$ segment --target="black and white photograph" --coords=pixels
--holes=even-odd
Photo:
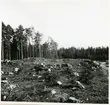
[[[0,0],[1,33],[1,80],[1,102],[18,102],[51,103],[62,103],[97,104],[109,104],[109,47],[110,43],[109,39],[109,27],[110,19],[109,0]]]

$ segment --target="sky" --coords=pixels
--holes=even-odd
[[[9,24],[14,28],[16,28],[21,24],[25,28],[31,27],[32,26],[35,28],[36,32],[38,31],[43,34],[43,42],[47,40],[49,36],[52,38],[58,43],[59,47],[65,47],[65,48],[73,46],[76,47],[82,47],[86,48],[89,46],[95,47],[102,46],[109,46],[109,42],[110,36],[109,38],[110,32],[110,26],[109,28],[110,20],[110,5],[109,0],[0,0],[0,15],[1,21],[3,21],[6,25]]]

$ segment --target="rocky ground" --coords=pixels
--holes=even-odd
[[[32,58],[30,59],[18,60],[14,61],[10,61],[2,62],[1,69],[1,100],[4,101],[13,101],[40,102],[55,102],[74,103],[108,103],[108,64],[105,62],[93,61],[85,59],[47,59],[41,58],[43,59],[37,58]]]

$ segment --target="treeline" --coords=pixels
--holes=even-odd
[[[100,60],[104,61],[102,60],[108,60],[109,56],[108,58],[109,54],[109,48],[107,47],[95,47],[97,48],[90,47],[86,48],[88,49],[81,48],[77,49],[79,48],[72,47],[70,48],[60,48],[58,51],[58,56],[61,58],[69,58],[78,59],[76,58],[85,59]]]
[[[34,57],[38,57],[53,58],[57,58],[57,44],[50,36],[48,39],[45,43],[41,44],[41,42],[43,34],[39,32],[35,32],[35,31],[34,27],[25,28],[24,29],[22,25],[19,25],[18,28],[14,29],[9,25],[5,25],[2,21],[2,35],[1,52],[1,56],[2,60],[8,59],[11,60],[15,60],[27,58]]]
[[[14,29],[9,25],[5,25],[2,21],[2,33],[1,50],[1,56],[2,60],[8,59],[11,60],[16,60],[33,57],[37,57],[52,58],[73,58],[75,59],[80,58],[84,59],[84,58],[88,59],[103,60],[107,60],[108,58],[108,47],[100,47],[94,48],[90,47],[86,49],[82,48],[78,49],[80,48],[70,47],[72,48],[62,48],[58,49],[58,44],[50,37],[48,37],[48,40],[42,44],[41,43],[43,34],[35,31],[34,27],[25,28],[21,25],[18,26],[18,28]]]

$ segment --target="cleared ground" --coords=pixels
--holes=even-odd
[[[95,62],[89,60],[81,59],[42,59],[38,58],[34,59],[30,58],[32,59],[17,60],[7,64],[3,63],[1,67],[2,75],[1,74],[2,79],[1,88],[1,95],[2,101],[17,101],[38,102],[61,102],[70,103],[68,102],[75,103],[108,103],[108,67],[107,67],[105,62]],[[55,64],[68,64],[72,65],[72,68],[66,67],[56,67]],[[20,70],[19,72],[15,72],[15,68],[19,68]],[[78,80],[81,84],[81,85],[77,84],[76,80],[77,82]],[[79,73],[79,76],[76,76],[75,73]],[[40,67],[41,63],[43,63],[43,67]],[[80,86],[82,85],[85,87],[84,88]],[[51,68],[51,71],[49,71],[49,68]]]

